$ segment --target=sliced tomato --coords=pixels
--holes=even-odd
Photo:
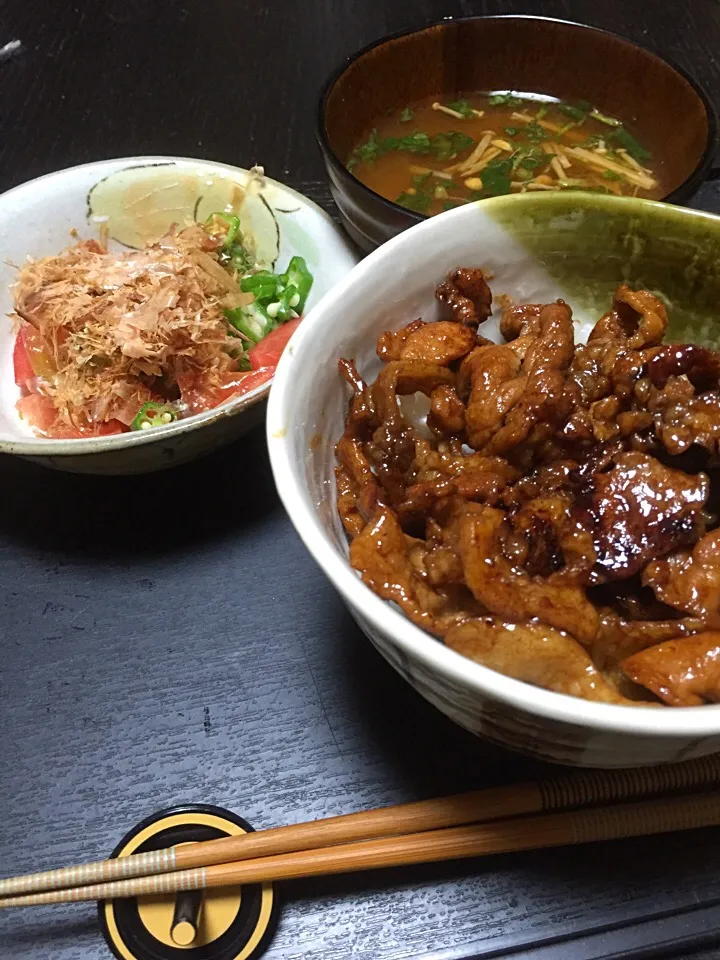
[[[19,414],[35,431],[44,436],[55,439],[77,439],[86,437],[107,436],[121,433],[126,431],[127,427],[118,420],[111,420],[106,422],[93,424],[89,423],[75,427],[70,426],[58,420],[57,412],[52,402],[47,396],[37,393],[33,393],[19,399],[16,406]]]
[[[23,323],[19,329],[15,344],[13,356],[16,384],[31,391],[34,386],[32,382],[35,378],[49,378],[56,371],[51,357],[46,353],[43,339],[40,333],[29,323]]]
[[[123,433],[128,431],[128,427],[118,420],[111,420],[104,422],[84,425],[79,427],[59,426],[52,428],[49,435],[54,438],[71,439],[76,439],[90,437],[108,436]]]
[[[29,389],[28,385],[35,377],[26,346],[22,327],[18,332],[15,342],[13,353],[13,360],[15,383],[20,387],[24,389]]]
[[[182,401],[187,404],[189,412],[192,415],[200,413],[212,408],[219,402],[215,400],[216,389],[209,386],[202,377],[195,374],[188,374],[178,373],[177,379]]]
[[[288,341],[303,318],[299,318],[285,322],[273,330],[258,343],[247,352],[254,371],[263,368],[273,368],[277,366],[281,355]]]
[[[242,396],[272,379],[279,359],[285,346],[302,318],[298,318],[281,325],[248,351],[251,367],[250,371],[225,374],[219,383],[208,384],[203,377],[196,374],[177,374],[177,381],[183,401],[188,405],[189,413],[193,415],[212,409],[234,397]]]
[[[32,426],[34,430],[47,435],[57,419],[57,412],[51,400],[42,394],[33,393],[21,398],[16,404],[19,415]]]
[[[231,373],[225,375],[219,384],[208,385],[200,377],[192,376],[178,375],[178,384],[180,388],[182,399],[188,406],[189,410],[192,415],[212,409],[234,397],[240,396],[261,385],[271,379],[274,373],[274,367],[241,372]]]
[[[275,371],[275,366],[262,367],[246,373],[239,385],[229,396],[238,396],[243,395],[272,379]]]
[[[99,433],[97,435],[107,436],[127,432],[129,428],[122,422],[119,420],[115,419],[106,422],[98,426]]]

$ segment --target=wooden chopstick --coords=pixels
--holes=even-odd
[[[0,899],[0,908],[111,899],[301,878],[497,854],[648,835],[720,825],[720,795],[713,793],[686,796],[487,823],[462,826],[338,845],[112,882],[43,892]]]
[[[655,768],[581,773],[543,781],[490,789],[275,828],[236,837],[226,838],[35,874],[0,881],[0,897],[17,894],[193,868],[374,838],[429,830],[526,814],[615,801],[654,793],[697,788],[720,780],[720,759],[717,755],[681,764]]]
[[[589,771],[536,782],[486,789],[448,797],[383,808],[270,829],[253,833],[36,873],[0,880],[0,897],[165,873],[352,842],[508,818],[515,816],[601,804],[655,794],[698,789],[720,781],[720,754],[674,765],[613,771]]]

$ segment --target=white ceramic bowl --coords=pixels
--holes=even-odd
[[[638,708],[600,704],[551,692],[514,680],[466,659],[411,623],[400,610],[376,596],[360,579],[347,560],[347,542],[334,506],[333,448],[342,431],[349,393],[337,370],[338,357],[355,358],[362,375],[372,378],[380,367],[373,348],[378,334],[420,316],[429,321],[436,317],[435,285],[457,265],[480,265],[493,272],[493,293],[509,293],[519,302],[545,302],[561,295],[572,305],[581,325],[599,317],[619,280],[648,285],[678,302],[677,314],[700,329],[720,304],[720,272],[717,267],[720,238],[720,218],[649,202],[574,194],[524,195],[468,205],[414,227],[369,255],[308,315],[279,364],[269,402],[267,428],[272,467],[281,498],[304,543],[344,599],[352,615],[379,651],[415,689],[460,725],[500,744],[551,761],[580,766],[627,767],[676,761],[720,751],[720,705],[686,708]]]
[[[250,174],[247,170],[209,161],[153,156],[101,161],[59,171],[21,185],[0,196],[0,453],[15,454],[50,467],[78,472],[117,474],[148,472],[187,461],[231,441],[262,420],[269,383],[215,409],[153,430],[114,436],[65,440],[37,439],[14,409],[20,393],[13,380],[12,357],[15,333],[8,313],[13,309],[9,286],[14,282],[17,267],[29,256],[37,258],[56,254],[74,242],[71,229],[82,239],[98,238],[100,223],[93,215],[92,190],[102,182],[105,203],[95,207],[104,211],[111,196],[110,230],[126,209],[152,220],[161,233],[198,204],[206,216],[234,184],[245,185]],[[278,269],[282,269],[295,253],[304,257],[315,279],[308,303],[309,310],[359,259],[343,233],[323,210],[299,193],[266,177],[261,194],[275,216],[279,237]],[[138,171],[149,180],[137,183]]]

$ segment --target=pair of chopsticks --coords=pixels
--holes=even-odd
[[[720,825],[720,754],[677,765],[645,769],[589,772],[538,782],[487,789],[449,797],[384,808],[170,848],[0,880],[0,908],[120,898],[318,876],[576,844]],[[637,802],[641,796],[684,794]]]

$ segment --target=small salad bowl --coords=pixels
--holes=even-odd
[[[16,455],[45,466],[75,472],[101,474],[126,474],[150,472],[186,462],[232,441],[262,420],[270,381],[213,409],[160,426],[107,436],[54,439],[37,437],[15,408],[21,392],[15,381],[13,358],[17,329],[12,317],[13,301],[11,287],[24,260],[56,255],[79,240],[99,239],[118,250],[137,248],[163,235],[173,223],[203,222],[212,212],[233,210],[233,200],[255,177],[257,202],[247,207],[242,229],[252,235],[265,263],[280,273],[294,256],[303,257],[314,280],[304,312],[313,307],[358,261],[357,253],[326,213],[302,195],[260,173],[213,162],[155,155],[96,162],[55,172],[0,194],[0,453]]]

